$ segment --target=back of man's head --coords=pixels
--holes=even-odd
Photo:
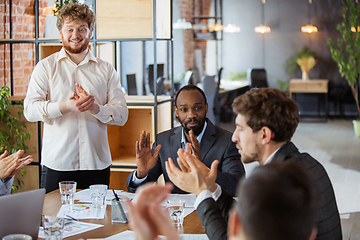
[[[242,224],[242,230],[247,239],[252,240],[307,240],[311,235],[316,236],[313,231],[316,225],[318,202],[315,190],[307,174],[300,164],[292,162],[284,162],[282,163],[272,163],[256,168],[250,177],[240,183],[237,194],[238,200],[234,206],[236,213]]]
[[[93,31],[96,19],[95,16],[94,12],[85,4],[75,3],[70,3],[68,4],[62,6],[62,7],[57,14],[57,21],[56,25],[59,31],[60,30],[61,30],[63,25],[65,21],[77,21],[79,20],[87,22],[90,31]]]
[[[261,88],[257,89],[252,89],[236,98],[232,105],[233,110],[236,114],[240,114],[246,117],[248,125],[252,128],[253,132],[257,132],[263,127],[268,127],[274,134],[271,140],[278,142],[285,142],[290,141],[296,129],[299,122],[299,110],[295,101],[287,97],[285,93],[273,88]]]

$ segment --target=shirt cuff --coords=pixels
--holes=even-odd
[[[203,191],[197,196],[195,201],[194,204],[194,209],[198,209],[197,208],[201,202],[208,198],[212,198],[212,194],[210,190],[205,190]]]
[[[99,108],[99,112],[97,114],[93,114],[93,116],[99,120],[100,122],[105,123],[110,122],[112,119],[113,118],[109,115],[111,115],[108,109],[107,109],[103,106],[99,104],[98,103]]]
[[[144,177],[140,179],[136,177],[136,169],[133,173],[132,179],[132,183],[135,185],[139,185],[146,180],[146,179],[148,175],[147,175]]]
[[[49,119],[53,119],[55,118],[63,115],[60,110],[60,102],[48,102],[47,106],[47,110],[49,118]]]
[[[212,198],[216,201],[219,199],[222,193],[222,189],[219,184],[216,184],[217,186],[216,190],[212,193]]]

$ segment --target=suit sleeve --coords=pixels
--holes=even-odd
[[[208,198],[201,202],[196,210],[203,227],[206,233],[210,240],[227,240],[227,232],[228,214],[232,204],[232,197],[224,190],[221,196],[216,203],[213,198]]]
[[[245,176],[245,170],[240,158],[241,158],[236,147],[235,143],[229,141],[229,143],[224,154],[224,156],[218,167],[217,176],[216,182],[226,190],[230,195],[235,196],[236,192],[237,185],[240,179]]]

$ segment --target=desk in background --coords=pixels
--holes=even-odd
[[[112,223],[111,218],[111,205],[107,205],[107,207],[104,219],[81,219],[80,221],[104,225],[104,226],[87,232],[66,238],[68,240],[96,238],[105,238],[117,234],[126,230],[130,230],[128,224],[120,223]],[[56,216],[58,212],[61,207],[60,195],[58,189],[45,195],[43,210],[43,215],[49,215]],[[184,224],[182,229],[180,233],[189,234],[205,234],[200,221],[195,211],[191,213],[191,214],[184,218]]]
[[[328,115],[328,80],[326,79],[313,79],[306,81],[305,81],[301,79],[292,79],[291,81],[290,79],[289,89],[290,95],[296,102],[296,98],[295,94],[298,93],[307,93],[305,94],[311,93],[322,94],[324,95],[325,103],[325,113],[326,111],[325,117],[325,121],[327,121]],[[318,105],[318,116],[320,116],[320,108]]]
[[[221,79],[220,83],[220,87],[219,94],[222,94],[227,93],[233,91],[241,90],[241,89],[249,87],[249,83],[248,80],[244,79],[234,80]]]

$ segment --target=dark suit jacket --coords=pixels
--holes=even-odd
[[[202,138],[200,145],[201,150],[202,162],[209,168],[211,167],[211,163],[215,160],[219,160],[219,162],[216,182],[221,186],[225,188],[231,195],[235,195],[236,186],[240,178],[245,175],[245,170],[240,160],[240,156],[235,144],[231,140],[232,134],[229,132],[213,125],[211,121],[207,120],[207,127]],[[165,163],[170,156],[173,159],[176,166],[179,167],[176,160],[177,158],[177,152],[179,148],[181,148],[181,136],[182,127],[178,127],[161,133],[157,135],[157,144],[153,144],[152,152],[158,143],[162,145],[156,165],[150,170],[146,180],[142,184],[153,181],[157,181],[158,177],[163,173],[166,182],[170,182],[170,181],[165,168]],[[132,182],[132,178],[135,171],[128,176],[127,183],[127,187],[129,191],[134,192],[138,186],[135,186]],[[187,193],[175,186],[171,193]]]
[[[342,240],[342,234],[339,214],[333,189],[331,182],[323,166],[316,160],[306,153],[300,153],[293,143],[288,142],[279,149],[272,161],[284,162],[288,160],[300,163],[306,170],[314,182],[318,192],[320,202],[317,225],[318,231],[316,240]],[[214,240],[227,239],[227,223],[228,213],[231,207],[233,199],[223,188],[223,193],[216,203],[212,198],[209,198],[200,203],[197,209],[197,213],[210,240]]]

